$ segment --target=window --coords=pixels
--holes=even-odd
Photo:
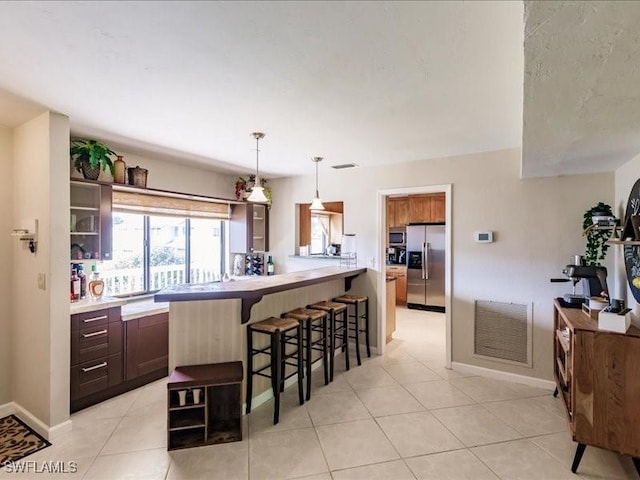
[[[223,271],[224,245],[224,221],[215,219],[192,218],[113,212],[113,260],[101,266],[101,276],[105,281],[106,295],[124,295],[139,294],[158,290],[171,285],[186,283],[201,283],[219,279]]]
[[[310,254],[325,254],[330,242],[328,241],[331,237],[330,226],[330,219],[329,215],[320,213],[311,213],[311,245]]]

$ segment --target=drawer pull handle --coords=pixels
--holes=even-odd
[[[108,330],[105,329],[103,330],[88,334],[82,334],[83,338],[89,338],[101,335],[108,333]]]
[[[88,318],[83,320],[83,323],[88,323],[96,321],[101,320],[107,319],[108,317],[107,315],[97,316],[99,317]]]
[[[92,367],[84,368],[82,368],[83,373],[85,373],[98,369],[103,368],[107,366],[107,362],[103,362],[100,364],[96,365]]]

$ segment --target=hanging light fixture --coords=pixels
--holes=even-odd
[[[268,202],[268,200],[264,193],[264,189],[261,184],[261,181],[259,175],[259,140],[264,138],[265,134],[261,132],[255,132],[251,134],[256,140],[256,172],[254,185],[252,189],[251,193],[247,199],[247,201],[257,203],[264,203]]]
[[[315,157],[311,159],[316,165],[316,185],[315,196],[310,206],[310,211],[321,211],[326,210],[319,196],[318,183],[318,165],[323,159],[323,157]]]

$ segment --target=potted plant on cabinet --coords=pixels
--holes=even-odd
[[[70,150],[71,157],[74,161],[74,165],[77,170],[82,173],[85,179],[97,180],[101,170],[106,171],[108,167],[112,177],[114,173],[114,164],[110,157],[116,154],[103,143],[95,140],[72,139]]]

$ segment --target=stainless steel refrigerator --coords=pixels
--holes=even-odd
[[[407,228],[407,304],[408,308],[417,308],[444,312],[445,302],[445,224],[410,224]]]

